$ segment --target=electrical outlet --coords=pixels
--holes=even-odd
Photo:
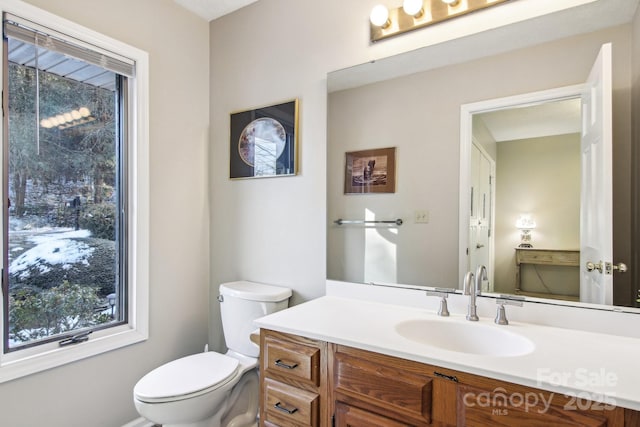
[[[429,221],[429,211],[425,210],[416,210],[414,213],[414,222],[417,223],[428,223]]]

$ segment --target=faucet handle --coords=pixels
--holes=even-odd
[[[517,297],[501,295],[501,298],[497,299],[496,303],[498,306],[495,322],[496,324],[505,325],[509,325],[506,315],[505,305],[517,306],[521,307],[523,306],[524,298],[522,297]]]
[[[455,289],[449,288],[434,288],[434,290],[427,290],[426,293],[427,296],[432,296],[441,297],[440,305],[437,314],[440,316],[446,317],[450,315],[448,308],[446,299],[450,293],[455,293]]]

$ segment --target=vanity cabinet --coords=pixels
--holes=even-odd
[[[260,426],[272,427],[332,426],[339,427],[404,427],[408,426],[467,427],[637,427],[640,423],[639,412],[529,387],[341,345],[310,340],[306,338],[267,330],[261,330],[261,395]]]
[[[456,397],[456,384],[450,378],[436,376],[437,368],[419,363],[339,345],[329,344],[333,361],[330,371],[330,386],[332,393],[331,399],[335,406],[336,427],[362,427],[376,425],[393,427],[410,425],[414,426],[455,425]]]
[[[327,343],[270,331],[261,330],[260,383],[260,418],[262,426],[301,427],[327,427],[327,392],[326,355]]]
[[[566,397],[562,394],[558,395],[537,389],[519,386],[502,382],[492,381],[493,386],[478,387],[467,385],[459,385],[457,394],[458,412],[458,426],[491,427],[549,426],[560,427],[607,427],[624,426],[624,408],[608,407],[604,404],[588,400]]]

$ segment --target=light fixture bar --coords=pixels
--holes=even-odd
[[[512,0],[458,0],[450,5],[442,0],[424,0],[423,12],[417,16],[413,16],[405,13],[402,6],[394,9],[390,9],[386,26],[378,26],[370,23],[370,41],[374,42],[428,26],[453,18],[468,14],[479,10],[494,6]]]

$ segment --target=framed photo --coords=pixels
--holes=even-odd
[[[297,158],[298,122],[298,99],[284,103],[230,114],[230,178],[234,179],[296,175],[298,164]]]
[[[345,194],[386,193],[395,193],[395,176],[396,172],[395,157],[396,147],[391,148],[373,149],[346,153],[345,182]]]

